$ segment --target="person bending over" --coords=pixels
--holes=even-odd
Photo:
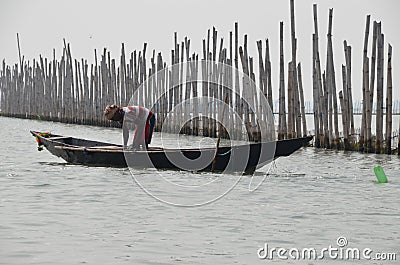
[[[113,104],[111,105],[107,105],[104,111],[104,115],[108,120],[117,121],[122,125],[123,133],[124,149],[126,149],[128,144],[129,136],[129,129],[133,123],[135,127],[132,149],[138,149],[141,147],[147,149],[151,142],[155,121],[155,115],[151,110],[141,106],[128,106],[124,107]]]

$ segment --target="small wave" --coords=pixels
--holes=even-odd
[[[39,184],[25,185],[28,187],[33,187],[37,188],[51,186],[51,184],[47,183],[42,183],[44,184]]]

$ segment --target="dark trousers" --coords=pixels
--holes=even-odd
[[[148,132],[146,132],[146,137],[147,137],[146,141],[146,145],[150,144],[151,142],[154,128],[156,119],[154,113],[149,119],[149,126],[146,126],[146,131],[148,127]]]

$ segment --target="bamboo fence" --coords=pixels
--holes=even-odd
[[[400,112],[400,103],[392,99],[392,47],[388,43],[386,99],[384,103],[384,52],[385,45],[381,22],[372,22],[372,50],[368,52],[370,33],[370,14],[366,18],[362,72],[362,103],[353,103],[353,92],[356,88],[352,85],[352,48],[347,41],[343,40],[344,60],[341,71],[342,83],[338,93],[333,50],[333,9],[329,9],[325,70],[321,68],[321,60],[317,5],[313,5],[314,31],[312,35],[312,87],[313,97],[311,102],[305,101],[301,63],[297,61],[297,42],[295,26],[295,0],[290,0],[290,31],[291,57],[289,62],[285,61],[284,50],[284,23],[280,21],[279,81],[278,98],[274,103],[272,92],[272,65],[270,59],[269,39],[256,41],[258,56],[254,58],[248,53],[247,34],[239,35],[239,26],[236,22],[227,41],[219,37],[216,28],[209,29],[206,36],[202,41],[202,54],[191,51],[191,41],[187,36],[179,41],[178,32],[174,32],[174,46],[171,50],[170,64],[161,53],[154,50],[148,54],[146,42],[141,49],[127,53],[122,42],[119,59],[113,58],[105,47],[101,53],[94,49],[94,62],[89,64],[87,60],[73,58],[70,44],[64,40],[62,54],[57,56],[54,49],[52,58],[40,57],[27,62],[21,55],[19,37],[17,33],[19,62],[9,66],[4,59],[0,71],[0,115],[4,116],[100,126],[120,126],[104,119],[103,110],[107,104],[127,105],[133,96],[138,104],[152,109],[157,118],[155,130],[160,131],[167,116],[172,113],[173,122],[168,124],[167,132],[178,131],[183,134],[210,137],[221,137],[241,140],[247,138],[251,141],[260,141],[260,128],[257,124],[258,119],[267,118],[266,110],[261,105],[261,99],[265,97],[272,111],[276,110],[276,135],[279,140],[315,134],[314,147],[393,154],[398,145],[398,131],[392,132],[392,115]],[[237,115],[229,114],[224,119],[236,128],[232,135],[217,123],[223,110],[216,100],[226,102]],[[306,113],[313,114],[313,130],[307,130]],[[356,128],[354,118],[357,113],[361,115],[361,128]],[[372,116],[376,117],[376,128],[372,128]],[[255,94],[250,87],[255,85],[260,89]],[[200,97],[209,97],[209,101],[194,100]],[[240,78],[239,71],[244,73],[249,78]],[[386,119],[383,128],[384,115]]]

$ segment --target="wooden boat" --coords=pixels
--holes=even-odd
[[[192,149],[171,149],[156,147],[150,147],[146,150],[124,150],[121,145],[114,144],[46,133],[31,131],[31,134],[35,137],[40,147],[43,146],[54,155],[61,158],[70,163],[94,166],[129,167],[166,169],[180,169],[197,171],[211,171],[212,167],[210,160],[199,170],[197,163],[186,163],[183,167],[178,165],[174,162],[182,158],[192,161],[200,158],[201,155],[205,157],[214,157],[216,148]],[[277,157],[288,156],[312,140],[312,135],[307,137],[283,140],[274,142],[260,143],[252,143],[245,145],[240,145],[229,147],[219,147],[215,160],[214,170],[218,172],[224,171],[252,173],[258,168],[270,162]],[[196,168],[192,168],[190,164],[194,164]]]

